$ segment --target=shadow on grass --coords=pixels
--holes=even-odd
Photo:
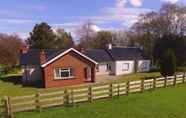
[[[21,85],[22,83],[21,78],[22,80],[22,76],[20,75],[11,75],[13,76],[0,77],[0,81],[1,80],[4,82],[12,83],[16,85]]]
[[[8,83],[13,83],[15,85],[21,85],[25,87],[41,88],[43,88],[43,86],[42,81],[36,81],[29,84],[23,84],[22,81],[22,76],[20,75],[14,75],[10,76],[0,77],[0,81],[2,81]]]

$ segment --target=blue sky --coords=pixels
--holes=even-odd
[[[54,28],[63,28],[68,31],[73,32],[84,22],[89,20],[96,24],[95,29],[99,30],[102,29],[107,30],[122,29],[126,29],[131,26],[135,22],[136,22],[139,14],[148,12],[154,10],[158,10],[164,2],[179,3],[184,3],[186,0],[1,0],[0,9],[0,32],[5,33],[15,33],[19,35],[24,38],[28,36],[29,32],[31,31],[35,24],[43,21],[48,23]]]

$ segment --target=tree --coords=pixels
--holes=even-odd
[[[86,22],[80,26],[81,27],[77,29],[76,33],[79,39],[80,39],[79,42],[79,47],[86,48],[90,48],[91,46],[92,40],[95,39],[97,32],[96,33],[95,29],[92,28],[92,26],[96,25],[90,21],[88,21]]]
[[[120,31],[113,31],[112,34],[112,42],[114,46],[128,46],[129,44],[128,35],[126,31],[118,30]]]
[[[68,33],[66,32],[62,29],[58,29],[56,32],[56,48],[69,48],[74,47],[74,43],[73,39],[71,35],[71,33]]]
[[[31,49],[32,48],[42,49],[49,48],[54,48],[55,46],[55,36],[51,28],[48,24],[43,22],[44,23],[36,24],[33,30],[30,34],[30,37],[28,39],[28,43]]]
[[[171,76],[175,74],[176,70],[176,59],[175,55],[173,51],[169,49],[170,50],[168,50],[164,53],[163,54],[160,61],[160,71],[162,75],[162,76],[166,77],[164,76]]]
[[[19,64],[20,49],[23,44],[24,46],[23,40],[19,37],[16,35],[10,35],[4,34],[0,34],[0,65],[11,66],[15,66]]]
[[[112,33],[109,31],[99,31],[96,36],[96,38],[92,41],[91,46],[91,48],[102,48],[102,49],[106,48],[106,46],[110,43],[112,43]]]
[[[156,52],[158,47],[154,44],[157,44],[161,41],[159,40],[163,40],[165,36],[174,36],[175,40],[184,39],[185,41],[186,27],[186,6],[179,5],[173,4],[164,4],[161,9],[157,12],[152,12],[145,14],[141,15],[139,20],[131,29],[132,35],[129,37],[133,40],[131,41],[134,42],[144,47],[144,51],[147,57],[148,56],[154,62],[156,62],[160,59],[155,56],[154,57],[153,53]],[[184,58],[184,55],[182,55],[182,57],[178,59],[179,62],[183,64],[184,63],[182,58]],[[176,55],[181,52],[180,51],[180,50],[174,49]],[[179,46],[182,47],[183,47],[184,43],[180,44],[178,40]],[[181,50],[182,54],[183,52],[183,50]]]
[[[165,52],[169,49],[170,49],[175,52],[175,54],[177,62],[176,61],[177,65],[182,65],[185,60],[186,59],[184,54],[185,50],[184,47],[185,49],[184,44],[184,38],[182,37],[176,36],[178,35],[168,34],[170,35],[165,35],[160,39],[155,42],[155,48],[153,52],[153,55],[156,59],[158,63],[161,58],[161,54]]]

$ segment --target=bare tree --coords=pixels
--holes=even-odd
[[[85,48],[89,47],[89,45],[92,39],[95,38],[96,34],[96,32],[93,28],[92,30],[92,26],[95,24],[93,23],[92,22],[88,20],[88,21],[83,24],[77,29],[76,34],[77,34],[79,38],[79,42],[81,46],[81,47]]]
[[[11,35],[3,34],[1,32],[0,37],[0,63],[1,65],[14,66],[18,64],[19,62],[20,49],[22,45],[24,45],[23,41],[19,36],[15,35]]]
[[[120,31],[116,31],[112,32],[112,41],[113,45],[118,46],[128,46],[129,44],[129,40],[127,34],[127,32],[126,31],[118,30]]]

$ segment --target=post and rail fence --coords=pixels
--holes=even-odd
[[[8,97],[0,98],[0,118],[6,116],[13,118],[15,113],[25,111],[37,110],[40,112],[45,108],[54,107],[59,106],[74,105],[81,102],[92,102],[98,99],[108,98],[112,98],[116,96],[127,95],[131,93],[142,92],[146,91],[147,90],[153,90],[157,88],[167,87],[172,86],[176,86],[177,84],[181,84],[186,83],[186,74],[184,73],[185,74],[174,75],[176,76],[163,77],[146,80],[131,81],[125,82],[118,82],[106,83],[90,85],[81,86],[77,87],[73,87],[51,91],[44,90],[36,94],[26,96],[14,97]]]

